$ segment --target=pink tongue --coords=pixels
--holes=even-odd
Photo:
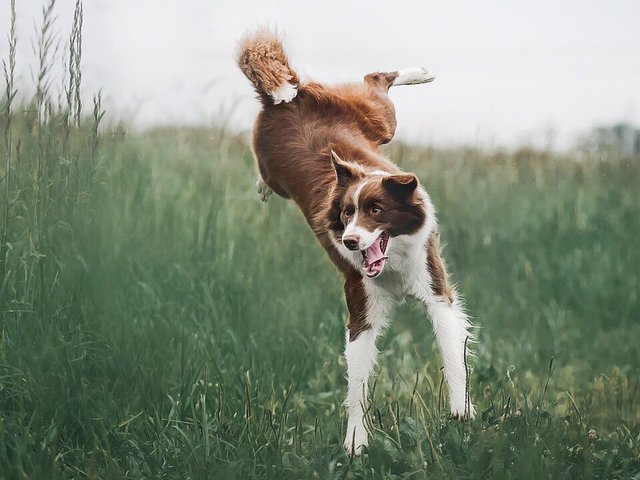
[[[366,265],[370,265],[382,259],[384,255],[381,249],[382,235],[366,250]]]

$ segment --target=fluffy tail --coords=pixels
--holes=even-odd
[[[272,103],[291,102],[296,95],[299,81],[297,74],[290,67],[281,42],[276,35],[264,27],[254,33],[246,34],[240,41],[237,56],[238,65],[247,78],[253,83],[255,89],[260,96],[264,104]]]

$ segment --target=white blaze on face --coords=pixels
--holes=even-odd
[[[346,226],[342,237],[353,235],[357,235],[360,239],[359,250],[365,250],[375,242],[383,231],[380,228],[373,231],[369,231],[363,227],[358,225],[358,215],[359,217],[358,206],[359,198],[362,190],[368,182],[365,180],[358,185],[353,195],[354,205],[355,210],[352,219]]]
[[[354,214],[352,219],[345,227],[343,237],[358,235],[359,240],[358,247],[363,260],[362,268],[368,277],[375,278],[383,271],[385,262],[388,257],[385,254],[389,238],[385,231],[380,228],[370,231],[358,224],[359,213],[358,208],[359,198],[363,188],[367,184],[366,180],[357,186],[353,196],[354,206]]]
[[[351,222],[345,229],[343,236],[355,235],[359,236],[360,240],[358,248],[360,250],[367,250],[378,238],[382,233],[382,229],[377,229],[372,232],[369,231],[364,228],[357,225],[357,213]]]

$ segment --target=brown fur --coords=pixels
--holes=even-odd
[[[290,68],[280,40],[269,29],[264,28],[250,36],[246,36],[240,42],[238,51],[237,62],[241,70],[254,85],[258,94],[261,96],[263,103],[268,102],[268,95],[278,89],[285,81],[293,85],[298,85],[298,78],[295,72]]]
[[[357,456],[367,444],[366,411],[367,383],[376,357],[375,338],[385,326],[389,308],[404,295],[411,295],[422,301],[432,316],[437,340],[443,358],[445,377],[449,385],[452,416],[473,418],[475,410],[469,401],[467,389],[466,343],[470,335],[468,319],[461,309],[454,290],[448,283],[444,262],[440,255],[435,218],[426,219],[434,209],[415,175],[403,172],[378,152],[378,147],[392,139],[396,127],[395,110],[386,92],[390,86],[424,82],[434,78],[424,69],[412,68],[399,72],[368,74],[361,84],[332,87],[314,83],[301,83],[289,66],[281,46],[272,34],[259,33],[243,42],[238,57],[240,66],[261,96],[262,108],[254,127],[253,148],[262,179],[257,184],[264,201],[265,184],[278,194],[295,201],[321,244],[345,278],[344,289],[349,316],[347,345],[345,351],[349,387],[346,402],[348,417],[344,448]],[[386,263],[391,272],[383,272]],[[377,282],[379,275],[388,275]]]
[[[425,214],[421,200],[415,191],[417,180],[409,192],[403,193],[402,188],[397,186],[398,179],[404,181],[409,177],[415,180],[414,175],[409,174],[405,175],[395,175],[391,177],[375,177],[366,184],[360,193],[358,208],[358,225],[363,227],[370,231],[380,228],[392,236],[415,233],[423,224],[425,220]],[[330,226],[338,238],[342,235],[343,227],[345,223],[344,213],[355,209],[352,194],[356,187],[356,181],[344,192],[334,192],[334,199],[329,210]],[[373,213],[373,207],[380,207],[382,211],[378,214]],[[337,212],[341,212],[340,222],[335,221]]]
[[[447,299],[451,304],[454,300],[454,290],[448,283],[446,268],[440,253],[440,249],[437,234],[433,234],[429,239],[426,247],[427,249],[427,265],[431,280],[431,287],[436,295],[440,296]]]
[[[399,174],[398,168],[376,151],[382,135],[386,135],[395,129],[395,117],[384,119],[390,110],[383,103],[391,103],[386,96],[380,97],[366,86],[324,87],[317,84],[301,84],[296,99],[292,103],[266,106],[259,115],[254,128],[254,150],[257,157],[259,170],[265,182],[278,194],[286,198],[292,198],[300,208],[325,249],[333,249],[327,230],[327,215],[329,195],[336,187],[336,174],[332,165],[330,153],[332,148],[342,158],[352,160],[365,167]],[[366,117],[379,120],[381,126],[371,123],[361,124]],[[361,96],[367,97],[367,101],[362,101]]]
[[[368,327],[366,320],[366,301],[361,279],[362,274],[346,261],[335,248],[329,235],[333,231],[339,240],[343,227],[341,215],[346,194],[356,180],[365,174],[365,169],[381,171],[397,176],[396,182],[380,178],[367,187],[362,205],[366,210],[371,202],[384,202],[388,212],[383,220],[393,236],[398,225],[407,233],[417,230],[425,219],[418,196],[411,194],[418,182],[413,175],[405,174],[377,151],[377,147],[392,140],[396,127],[395,109],[386,92],[397,76],[397,72],[373,73],[365,76],[363,83],[338,86],[327,86],[316,83],[302,83],[290,67],[279,42],[272,34],[262,31],[256,35],[241,41],[237,63],[261,96],[263,107],[254,124],[253,146],[260,174],[267,185],[281,197],[294,199],[325,250],[344,276],[350,316],[349,325],[352,340]],[[275,105],[268,95],[284,81],[296,85],[298,93],[292,102]],[[342,174],[334,168],[331,158],[332,149],[341,158],[348,161]],[[403,197],[402,180],[415,183],[411,192]]]
[[[359,335],[370,327],[366,318],[366,296],[361,276],[359,275],[350,275],[345,278],[344,292],[349,313],[349,319],[347,327],[349,330],[349,340],[352,341],[358,338]]]

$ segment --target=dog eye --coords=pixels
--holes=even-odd
[[[371,207],[371,213],[374,214],[378,214],[382,212],[382,210],[379,206],[375,205]]]

